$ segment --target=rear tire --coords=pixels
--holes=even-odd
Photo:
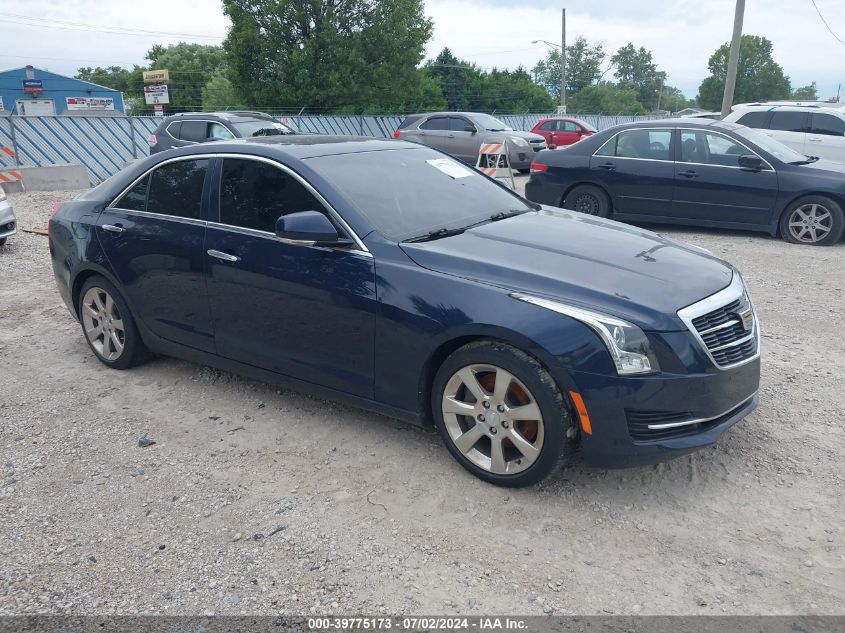
[[[825,196],[805,196],[792,203],[784,212],[779,223],[781,237],[788,242],[796,244],[802,244],[818,246],[831,246],[840,240],[845,229],[845,215],[841,206],[834,200]]]
[[[606,193],[598,187],[584,184],[574,187],[566,196],[562,206],[566,209],[586,214],[606,218],[610,218],[612,211],[612,207],[610,199]]]
[[[145,362],[151,356],[140,336],[137,326],[127,304],[115,286],[102,276],[96,275],[86,279],[79,293],[78,310],[79,318],[86,341],[96,357],[105,365],[114,369],[127,369]]]
[[[539,362],[524,352],[504,343],[490,340],[473,342],[459,349],[446,359],[436,374],[431,395],[431,405],[436,425],[449,451],[462,466],[477,477],[494,484],[507,487],[523,487],[537,483],[557,469],[562,460],[572,456],[577,429],[562,394],[551,376]]]

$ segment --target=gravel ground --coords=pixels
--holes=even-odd
[[[54,287],[45,237],[19,232],[0,252],[0,517],[0,614],[42,613],[299,614],[335,613],[446,614],[750,614],[845,614],[845,436],[843,432],[845,353],[842,331],[845,244],[829,248],[792,246],[760,234],[660,229],[664,233],[706,247],[740,267],[751,289],[762,321],[764,352],[761,407],[716,446],[659,466],[619,471],[590,470],[577,461],[538,486],[518,491],[495,488],[468,475],[449,455],[436,435],[392,420],[181,361],[161,358],[128,372],[110,371],[95,360]],[[44,226],[50,205],[74,192],[11,194],[22,227]],[[145,433],[157,443],[145,449],[137,443]]]

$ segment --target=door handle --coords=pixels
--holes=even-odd
[[[693,178],[698,176],[697,172],[693,170],[686,170],[688,171],[680,172],[678,174],[679,176],[683,176],[687,178]]]
[[[817,143],[822,142],[822,138],[818,137],[808,137],[808,141]]]
[[[120,225],[105,224],[100,227],[106,231],[118,234],[122,233],[126,230]]]
[[[616,165],[612,163],[605,163],[598,166],[599,168],[611,171],[616,169]]]
[[[455,138],[454,134],[450,134],[446,137],[451,138]]]
[[[212,249],[207,251],[208,255],[217,259],[234,263],[240,261],[240,257],[223,252]]]

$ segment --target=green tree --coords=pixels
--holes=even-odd
[[[207,112],[231,109],[245,109],[247,106],[239,98],[231,84],[224,69],[219,69],[211,76],[202,89],[202,110]]]
[[[639,102],[648,110],[652,110],[656,108],[658,97],[661,87],[665,83],[666,73],[658,70],[657,66],[653,60],[652,52],[642,47],[636,48],[631,42],[619,49],[611,58],[611,62],[615,68],[614,74],[618,81],[620,88],[635,90]]]
[[[573,45],[567,47],[566,64],[567,95],[573,95],[585,87],[598,81],[601,75],[601,65],[606,57],[602,43],[590,44],[588,40],[582,36],[578,36]],[[549,50],[545,58],[539,61],[532,70],[536,83],[544,87],[555,100],[559,102],[560,92],[560,50],[555,48]]]
[[[150,62],[150,69],[168,69],[170,77],[168,82],[170,103],[165,109],[176,111],[201,110],[203,105],[203,89],[211,78],[226,67],[225,51],[219,46],[183,43],[167,46],[155,45],[149,50],[146,57]]]
[[[608,82],[587,86],[573,96],[569,103],[569,110],[574,113],[620,115],[637,115],[645,113],[645,107],[638,101],[636,89],[630,88],[623,88]]]
[[[432,75],[438,79],[448,110],[458,111],[471,109],[471,99],[477,99],[478,95],[474,92],[481,89],[481,71],[474,65],[457,58],[447,46],[437,56],[434,60],[426,63],[425,67]]]
[[[797,88],[791,94],[790,98],[794,100],[807,101],[813,101],[818,100],[818,94],[815,80],[811,84]]]
[[[680,90],[671,86],[664,86],[659,101],[659,109],[671,112],[676,112],[693,105],[693,101],[688,99]]]
[[[224,11],[231,21],[231,29],[224,43],[229,65],[229,78],[237,93],[252,107],[276,107],[285,108],[309,106],[339,111],[401,111],[418,103],[426,95],[431,96],[431,77],[418,69],[433,28],[431,20],[425,17],[421,0],[230,0],[223,0]]]
[[[739,64],[733,103],[738,103],[785,99],[789,98],[791,91],[790,81],[779,64],[774,61],[772,53],[773,49],[771,41],[764,37],[744,34],[741,39]],[[702,108],[713,110],[721,109],[726,80],[730,43],[725,43],[719,47],[709,59],[708,67],[711,74],[700,84],[698,102]]]

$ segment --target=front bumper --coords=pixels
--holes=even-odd
[[[538,152],[547,149],[546,145],[530,145],[526,147],[509,143],[509,161],[513,169],[523,169],[527,170],[530,166]]]
[[[581,373],[574,373],[571,377],[584,400],[591,422],[592,434],[581,433],[583,455],[588,465],[606,468],[621,468],[660,462],[692,452],[714,443],[731,427],[752,412],[757,406],[760,375],[760,356],[749,362],[728,370],[715,370],[711,373],[679,375],[665,374],[643,377],[623,377]]]
[[[9,200],[0,202],[0,240],[16,233],[17,229],[17,224],[15,215]]]

